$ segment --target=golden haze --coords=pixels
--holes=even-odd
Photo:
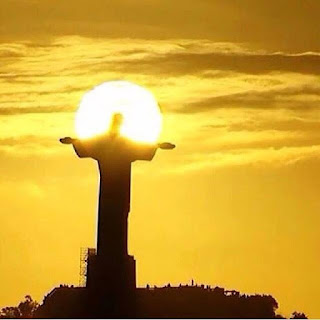
[[[70,149],[59,144],[58,139],[63,136],[74,136],[75,113],[83,94],[96,85],[108,80],[123,79],[137,83],[151,91],[160,103],[164,116],[160,140],[175,142],[178,147],[171,153],[159,152],[151,163],[136,163],[133,170],[132,209],[130,216],[130,251],[138,260],[138,285],[188,282],[193,278],[196,282],[217,285],[247,293],[271,293],[280,304],[280,311],[287,315],[294,310],[300,310],[312,317],[319,317],[319,221],[320,153],[319,114],[320,92],[319,1],[284,0],[280,1],[158,1],[109,1],[22,1],[0,0],[0,160],[1,164],[0,213],[0,306],[14,305],[29,293],[38,300],[53,287],[61,283],[78,284],[80,247],[94,246],[97,191],[97,170],[93,161],[77,159]]]

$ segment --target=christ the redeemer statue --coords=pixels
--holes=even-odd
[[[91,139],[85,140],[74,139],[67,137],[59,140],[65,144],[72,144],[76,153],[80,158],[89,157],[95,159],[98,163],[100,174],[99,207],[98,212],[97,260],[97,266],[93,269],[96,269],[94,282],[104,281],[102,276],[103,270],[112,269],[119,271],[129,258],[127,247],[127,238],[128,230],[127,226],[128,214],[130,210],[130,193],[131,171],[131,163],[137,160],[146,160],[150,161],[154,156],[157,148],[166,149],[173,149],[175,146],[169,143],[153,144],[140,144],[120,136],[120,129],[122,122],[122,114],[114,114],[111,123],[110,130],[104,134]],[[117,282],[116,278],[120,278],[124,281],[123,285],[126,286],[125,273],[125,268],[121,274],[115,275],[114,281]],[[106,279],[112,280],[109,275]],[[110,264],[114,266],[110,269]]]

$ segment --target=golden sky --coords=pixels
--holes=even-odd
[[[161,138],[178,144],[173,152],[158,152],[152,163],[134,163],[129,248],[137,260],[138,285],[195,282],[221,286],[247,293],[269,293],[276,298],[284,315],[298,309],[313,317],[319,317],[320,262],[319,258],[320,120],[320,2],[316,0],[183,0],[90,0],[0,0],[0,227],[0,306],[15,304],[28,294],[39,300],[53,287],[61,283],[77,284],[79,280],[80,247],[95,246],[97,170],[93,160],[78,160],[71,149],[58,143],[60,137],[74,134],[74,113],[84,93],[101,82],[117,79],[133,81],[150,89],[157,98],[164,112],[164,126]]]

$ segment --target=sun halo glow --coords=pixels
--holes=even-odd
[[[104,133],[108,131],[113,114],[117,113],[121,113],[123,117],[123,122],[120,131],[121,136],[138,142],[147,143],[153,143],[157,141],[161,130],[162,120],[160,109],[156,100],[150,91],[138,85],[125,81],[110,81],[101,84],[95,87],[84,95],[80,103],[79,109],[76,114],[76,120],[75,127],[77,136],[81,139],[90,138]]]

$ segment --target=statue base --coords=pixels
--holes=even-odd
[[[89,312],[93,312],[92,317],[102,318],[106,315],[118,318],[122,318],[133,317],[135,313],[135,300],[136,278],[136,263],[134,257],[129,255],[117,258],[106,258],[103,256],[93,255],[88,257],[87,264],[87,279],[86,288],[87,286]]]

